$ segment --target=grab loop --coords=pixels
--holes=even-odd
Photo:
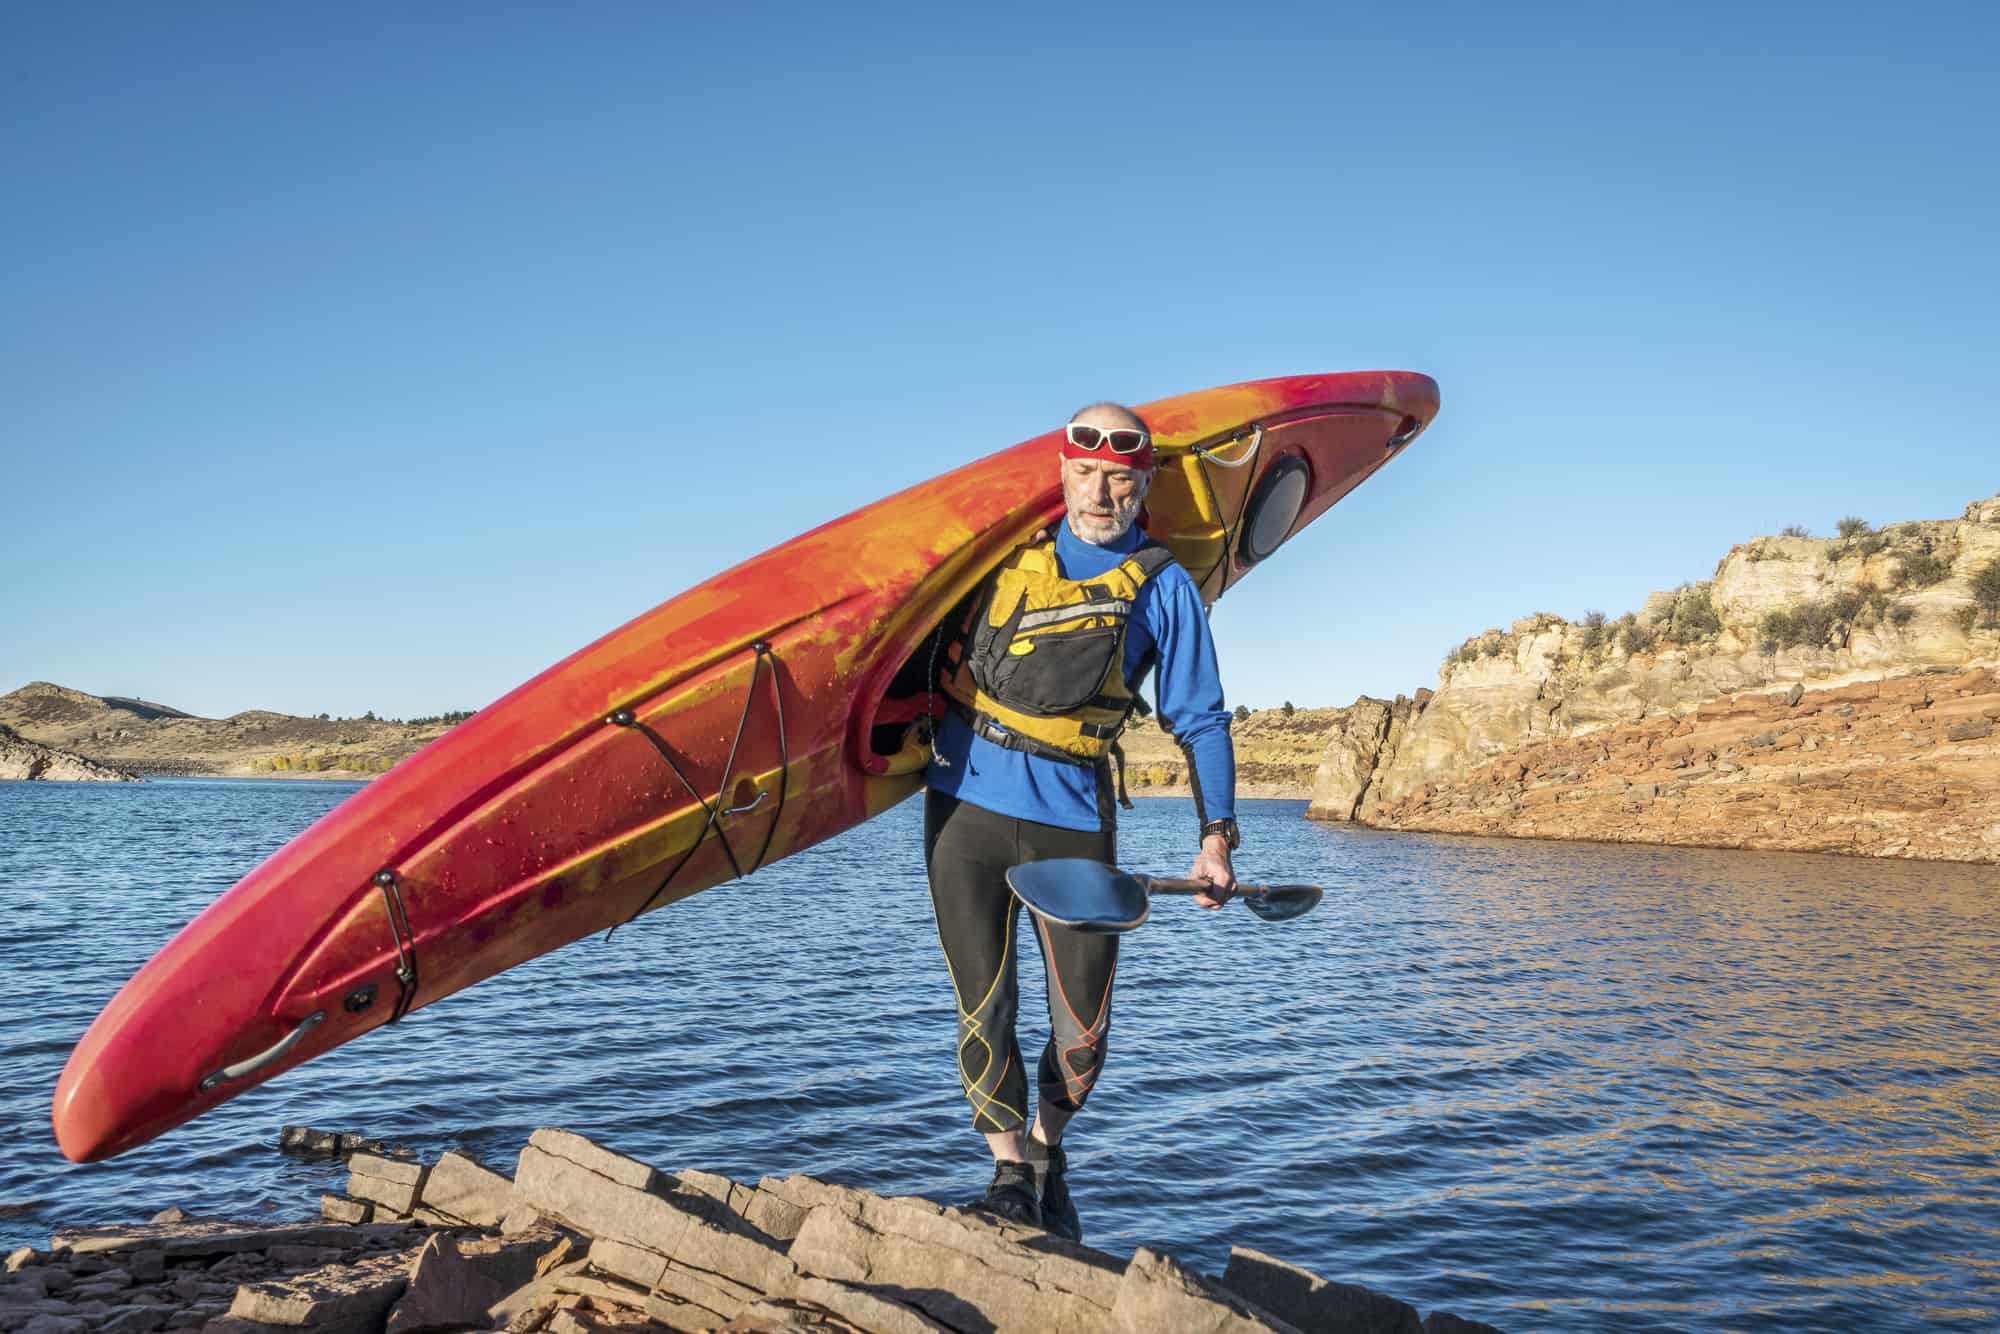
[[[1242,467],[1254,460],[1262,444],[1265,428],[1261,423],[1253,425],[1249,451],[1243,456],[1232,461],[1221,458],[1217,452],[1206,447],[1196,446],[1193,451],[1203,459],[1219,467],[1233,469]],[[1239,435],[1225,442],[1221,447],[1226,448],[1237,443],[1243,437]]]
[[[738,807],[724,807],[721,789],[712,801],[697,788],[657,732],[628,710],[621,709],[608,716],[605,723],[634,730],[645,736],[701,808],[705,817],[700,833],[668,871],[650,896],[620,925],[627,924],[651,908],[713,831],[735,878],[741,879],[761,868],[781,818],[788,794],[789,756],[785,728],[782,688],[777,676],[778,663],[769,643],[759,638],[750,645],[754,658],[742,711],[728,755],[721,772],[724,785],[733,771],[756,697],[759,678],[768,675],[776,722],[780,765],[776,804],[762,844],[746,873],[721,823],[723,816],[743,814],[761,806],[768,792],[760,792],[755,800]],[[606,932],[607,941],[619,929],[615,926]]]
[[[743,814],[756,810],[771,793],[760,790],[755,799],[745,804],[726,808],[719,813],[724,816]]]
[[[1224,512],[1221,501],[1207,470],[1209,463],[1228,470],[1251,465],[1260,455],[1266,431],[1262,424],[1253,424],[1249,450],[1236,461],[1224,461],[1208,448],[1196,447],[1194,451],[1201,464],[1199,472],[1211,506],[1219,516]],[[1195,581],[1198,588],[1205,586],[1210,578],[1225,568],[1235,544],[1235,523],[1241,519],[1242,509],[1240,505],[1235,519],[1223,517],[1223,544],[1217,561]],[[1225,443],[1225,447],[1242,437],[1238,436]],[[1245,501],[1247,505],[1248,492],[1246,488]]]
[[[243,1061],[227,1066],[204,1077],[199,1084],[199,1090],[205,1092],[221,1084],[242,1078],[281,1058],[290,1051],[314,1028],[326,1019],[326,1011],[320,1010],[309,1015],[286,1036],[273,1046]]]

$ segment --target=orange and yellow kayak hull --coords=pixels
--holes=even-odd
[[[920,788],[922,748],[903,743],[920,701],[900,698],[933,631],[1001,558],[1061,513],[1055,431],[977,461],[814,529],[674,597],[533,678],[359,791],[270,857],[192,921],[123,987],[79,1041],[56,1086],[52,1120],[62,1152],[81,1163],[125,1151],[310,1058],[517,964],[840,834]],[[1276,547],[1395,456],[1436,414],[1437,386],[1417,373],[1376,372],[1264,379],[1145,404],[1160,460],[1146,519],[1214,601]]]

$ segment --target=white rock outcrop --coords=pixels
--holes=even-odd
[[[0,780],[59,781],[98,781],[121,782],[139,781],[135,775],[103,765],[75,753],[26,740],[5,725],[0,725]]]

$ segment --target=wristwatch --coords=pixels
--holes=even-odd
[[[1236,819],[1226,818],[1206,822],[1201,826],[1200,833],[1203,840],[1212,835],[1219,835],[1224,838],[1228,847],[1233,852],[1240,847],[1240,834]]]

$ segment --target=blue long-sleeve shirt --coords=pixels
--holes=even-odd
[[[1234,757],[1213,639],[1199,593],[1189,573],[1177,563],[1170,563],[1140,589],[1126,634],[1123,667],[1129,681],[1150,649],[1158,654],[1154,677],[1160,720],[1189,753],[1204,819],[1234,818]],[[1095,773],[1090,767],[1054,761],[1000,747],[976,735],[954,711],[939,725],[935,758],[926,773],[931,788],[1004,815],[1077,830],[1100,830]],[[1139,546],[1144,536],[1136,526],[1105,547],[1088,543],[1059,522],[1055,545],[1056,562],[1064,579],[1090,579],[1112,570]]]

